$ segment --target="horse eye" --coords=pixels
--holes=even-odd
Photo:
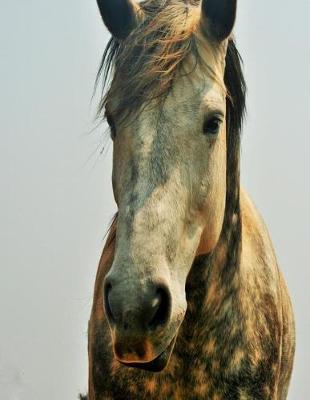
[[[110,114],[107,114],[106,112],[106,120],[110,128],[112,141],[115,138],[116,134],[116,130],[114,121]]]
[[[213,116],[205,121],[203,126],[203,130],[204,134],[209,135],[216,135],[219,133],[222,120],[217,116]]]

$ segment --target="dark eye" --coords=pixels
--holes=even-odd
[[[222,121],[221,117],[217,116],[213,116],[213,117],[206,119],[203,126],[203,131],[205,135],[216,135],[219,133]]]
[[[106,113],[106,120],[110,128],[112,141],[114,139],[116,134],[116,130],[114,122],[112,116],[110,114]]]

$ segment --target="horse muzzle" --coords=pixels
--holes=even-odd
[[[124,362],[120,361],[124,366],[131,367],[141,369],[151,372],[159,372],[163,370],[167,365],[169,361],[175,344],[176,338],[175,336],[174,338],[166,349],[155,358],[151,361],[147,362]]]
[[[173,314],[172,295],[168,284],[162,281],[148,280],[146,284],[142,284],[140,281],[124,280],[118,280],[109,273],[104,282],[104,303],[105,311],[110,328],[112,337],[115,358],[124,365],[131,367],[139,368],[155,372],[164,369],[169,360],[173,349],[178,328],[180,324],[180,318],[175,318]],[[183,321],[185,309],[182,318]]]

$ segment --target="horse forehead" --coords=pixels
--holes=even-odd
[[[199,56],[189,53],[179,67],[171,81],[171,86],[165,90],[161,92],[159,96],[153,96],[152,92],[148,94],[148,88],[145,93],[135,92],[145,78],[145,85],[148,86],[148,76],[141,75],[138,82],[134,71],[126,70],[126,74],[121,74],[116,66],[113,82],[106,98],[106,106],[117,114],[121,110],[121,114],[130,115],[132,106],[130,100],[134,94],[141,98],[141,102],[138,108],[149,108],[172,109],[183,107],[183,112],[189,109],[197,107],[203,96],[208,96],[209,92],[223,98],[226,98],[226,88],[224,82],[225,59],[226,47],[222,46],[216,49],[210,47],[208,43],[201,40],[199,44]],[[166,79],[166,74],[163,70],[155,79],[161,87],[161,81]],[[128,83],[132,90],[128,91]],[[132,85],[136,80],[136,86]],[[136,57],[132,54],[133,59]]]
[[[172,167],[175,160],[182,160],[184,156],[184,143],[194,139],[194,133],[201,125],[205,114],[210,110],[219,109],[225,111],[225,97],[221,86],[216,84],[211,78],[205,78],[203,82],[193,84],[190,78],[185,77],[180,85],[176,85],[162,105],[155,100],[135,115],[129,117],[130,123],[125,120],[120,125],[120,131],[117,137],[118,144],[115,158],[122,162],[123,157],[129,157],[141,177],[143,170],[152,167],[154,174],[165,175],[167,180],[168,166]],[[190,148],[195,148],[194,143]]]
[[[159,131],[168,133],[170,128],[174,129],[177,126],[185,129],[194,127],[195,119],[199,113],[218,107],[222,109],[226,96],[226,90],[221,78],[216,79],[200,72],[199,73],[186,76],[176,77],[175,82],[172,89],[164,99],[155,99],[150,102],[143,105],[141,110],[128,115],[129,125],[126,118],[121,124],[126,131],[130,132],[135,136],[141,134],[145,138],[151,134]],[[112,108],[117,109],[119,100],[115,98],[110,101]]]

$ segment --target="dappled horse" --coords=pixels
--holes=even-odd
[[[109,81],[109,88],[101,101],[99,113],[105,113],[113,142],[113,188],[118,211],[112,223],[100,262],[96,280],[93,306],[89,326],[89,400],[130,399],[286,399],[294,355],[294,320],[289,296],[265,225],[249,197],[240,187],[240,133],[245,107],[245,87],[240,58],[231,34],[236,16],[236,0],[147,0],[139,4],[126,0],[98,0],[99,9],[112,38],[105,51],[101,69],[104,79]]]

